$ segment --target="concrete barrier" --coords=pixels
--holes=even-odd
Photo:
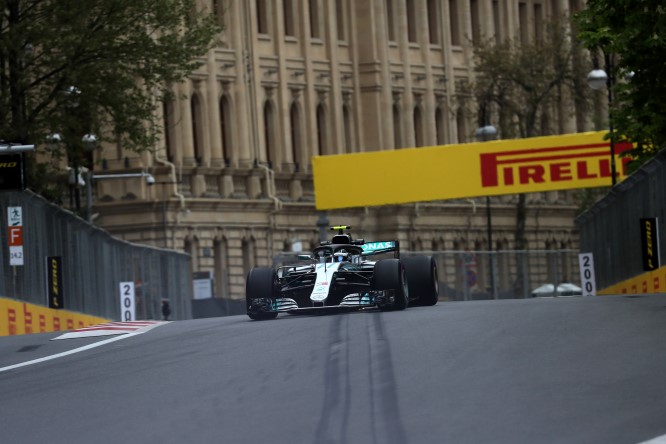
[[[57,310],[38,305],[0,297],[0,336],[7,336],[71,330],[110,321],[107,319],[65,310]]]
[[[666,265],[654,270],[628,279],[599,291],[599,295],[637,294],[647,294],[666,293]]]

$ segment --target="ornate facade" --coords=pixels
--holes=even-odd
[[[484,36],[536,38],[546,17],[555,14],[568,14],[579,2],[566,0],[199,0],[200,6],[213,10],[225,28],[195,74],[172,88],[175,100],[163,103],[160,112],[165,126],[164,137],[152,153],[137,154],[107,146],[98,155],[105,173],[150,172],[157,180],[151,187],[140,178],[95,182],[94,221],[115,235],[131,241],[190,252],[194,271],[212,271],[216,279],[215,297],[243,298],[246,273],[252,265],[269,265],[277,254],[300,248],[307,250],[319,241],[324,224],[350,224],[358,237],[399,239],[406,250],[488,250],[486,198],[317,213],[315,208],[311,156],[472,142],[477,119],[465,113],[459,85],[473,76],[472,57],[473,43]],[[567,193],[538,193],[528,197],[527,234],[530,249],[578,248],[578,240],[573,221],[575,210]],[[491,198],[493,249],[512,249],[516,222],[515,196]],[[592,129],[576,113],[558,112],[551,123],[559,133]]]

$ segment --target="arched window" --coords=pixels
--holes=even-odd
[[[193,94],[191,100],[192,131],[193,140],[194,154],[197,165],[201,165],[203,161],[203,124],[201,104],[197,94]]]
[[[449,24],[450,32],[451,44],[457,46],[461,44],[461,39],[459,21],[458,0],[449,0]]]
[[[524,44],[528,43],[529,36],[527,4],[525,2],[521,1],[518,6],[518,10],[519,14],[518,13],[519,22],[520,42]]]
[[[338,41],[346,41],[347,39],[345,13],[344,0],[336,0],[335,7],[336,5],[336,14],[337,36]]]
[[[174,147],[175,135],[175,126],[174,105],[172,101],[168,100],[163,100],[163,115],[164,137],[167,161],[172,162],[174,161],[175,145]]]
[[[395,41],[395,25],[394,8],[393,4],[394,0],[386,0],[387,24],[387,28],[389,41]]]
[[[407,31],[408,41],[414,43],[418,42],[417,35],[416,8],[414,0],[406,0],[407,24]]]
[[[429,39],[430,44],[440,44],[439,32],[440,26],[439,15],[437,5],[438,7],[439,0],[427,0],[428,25]]]
[[[498,0],[493,0],[492,5],[493,18],[493,22],[495,37],[495,41],[498,45],[502,40],[503,30],[501,24],[500,9],[500,5]],[[555,0],[558,1],[560,0]]]
[[[300,115],[297,103],[293,102],[290,108],[291,145],[294,166],[294,171],[299,171],[301,162],[303,161],[302,154],[301,126]]]
[[[258,33],[263,34],[269,34],[269,24],[268,17],[269,17],[267,9],[267,4],[266,0],[256,0],[257,18],[257,29]]]
[[[328,154],[328,143],[326,119],[326,112],[324,104],[320,103],[317,107],[316,113],[317,127],[317,146],[318,152],[315,154],[321,155]]]
[[[231,115],[229,102],[226,96],[223,96],[220,100],[219,107],[222,150],[222,156],[226,166],[230,165],[232,157],[231,155],[232,147],[232,134]]]
[[[424,141],[423,126],[422,117],[421,112],[418,106],[414,108],[413,117],[414,134],[415,142],[415,147],[420,147],[425,145]]]
[[[284,26],[286,36],[296,36],[295,27],[295,11],[294,7],[293,0],[283,0]]]
[[[256,263],[255,254],[255,250],[254,239],[250,238],[246,238],[242,240],[242,248],[244,276],[248,276],[247,275],[253,266],[254,267]]]
[[[352,143],[352,130],[351,125],[352,125],[350,113],[350,109],[348,105],[343,105],[343,115],[344,147],[344,152],[347,153],[355,152],[356,151]]]
[[[309,0],[309,6],[310,26],[311,38],[320,38],[321,36],[320,30],[318,0]]]
[[[463,108],[458,108],[456,115],[456,121],[458,136],[458,143],[466,143],[467,139],[467,134],[465,118]]]
[[[212,3],[213,11],[217,24],[221,26],[225,25],[224,19],[225,17],[225,12],[228,10],[224,4],[224,0],[213,0]]]
[[[199,242],[197,238],[193,237],[187,237],[184,242],[184,251],[191,256],[191,266],[192,272],[199,271]]]
[[[539,45],[543,43],[543,37],[544,24],[543,9],[542,5],[536,2],[533,6],[534,35],[536,41]]]
[[[275,119],[273,107],[270,101],[266,101],[264,107],[264,129],[265,149],[266,159],[270,168],[277,168],[276,143],[275,124],[274,119]]]
[[[393,124],[394,148],[400,148],[403,146],[402,139],[401,122],[400,109],[398,104],[393,104]]]
[[[435,114],[436,136],[436,141],[437,145],[442,145],[446,143],[444,114],[440,106],[436,108]]]
[[[481,32],[481,27],[480,8],[478,0],[470,0],[470,16],[472,31],[472,43],[476,45],[480,44]]]
[[[215,277],[216,289],[216,297],[229,298],[230,296],[229,279],[230,281],[229,268],[228,245],[226,238],[215,240],[214,245]]]

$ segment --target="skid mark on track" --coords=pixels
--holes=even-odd
[[[371,420],[373,428],[373,444],[403,444],[408,442],[402,421],[396,387],[396,380],[391,358],[390,345],[386,336],[382,314],[378,313],[368,317],[368,335],[370,348],[369,359],[369,365],[371,386]]]
[[[326,368],[324,373],[325,389],[323,404],[319,422],[317,428],[314,442],[328,444],[350,442],[347,438],[351,397],[349,345],[349,316],[332,316],[329,337],[329,347]]]
[[[350,336],[350,320],[353,316],[332,316],[329,332],[328,352],[326,366],[324,373],[325,389],[324,397],[315,436],[314,442],[326,444],[356,442],[350,436],[350,413],[352,409],[352,375],[367,371],[362,368],[353,369],[350,354],[351,347],[363,346],[367,345],[367,368],[369,385],[367,393],[369,397],[367,418],[355,418],[367,424],[367,434],[363,434],[363,441],[375,444],[404,444],[408,442],[401,416],[397,393],[396,380],[391,357],[390,345],[387,338],[382,313],[373,313],[364,317],[366,324],[365,334]]]

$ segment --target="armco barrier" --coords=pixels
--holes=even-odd
[[[110,321],[108,319],[87,315],[65,310],[56,310],[33,304],[4,298],[0,298],[0,336],[7,336],[70,330]]]

